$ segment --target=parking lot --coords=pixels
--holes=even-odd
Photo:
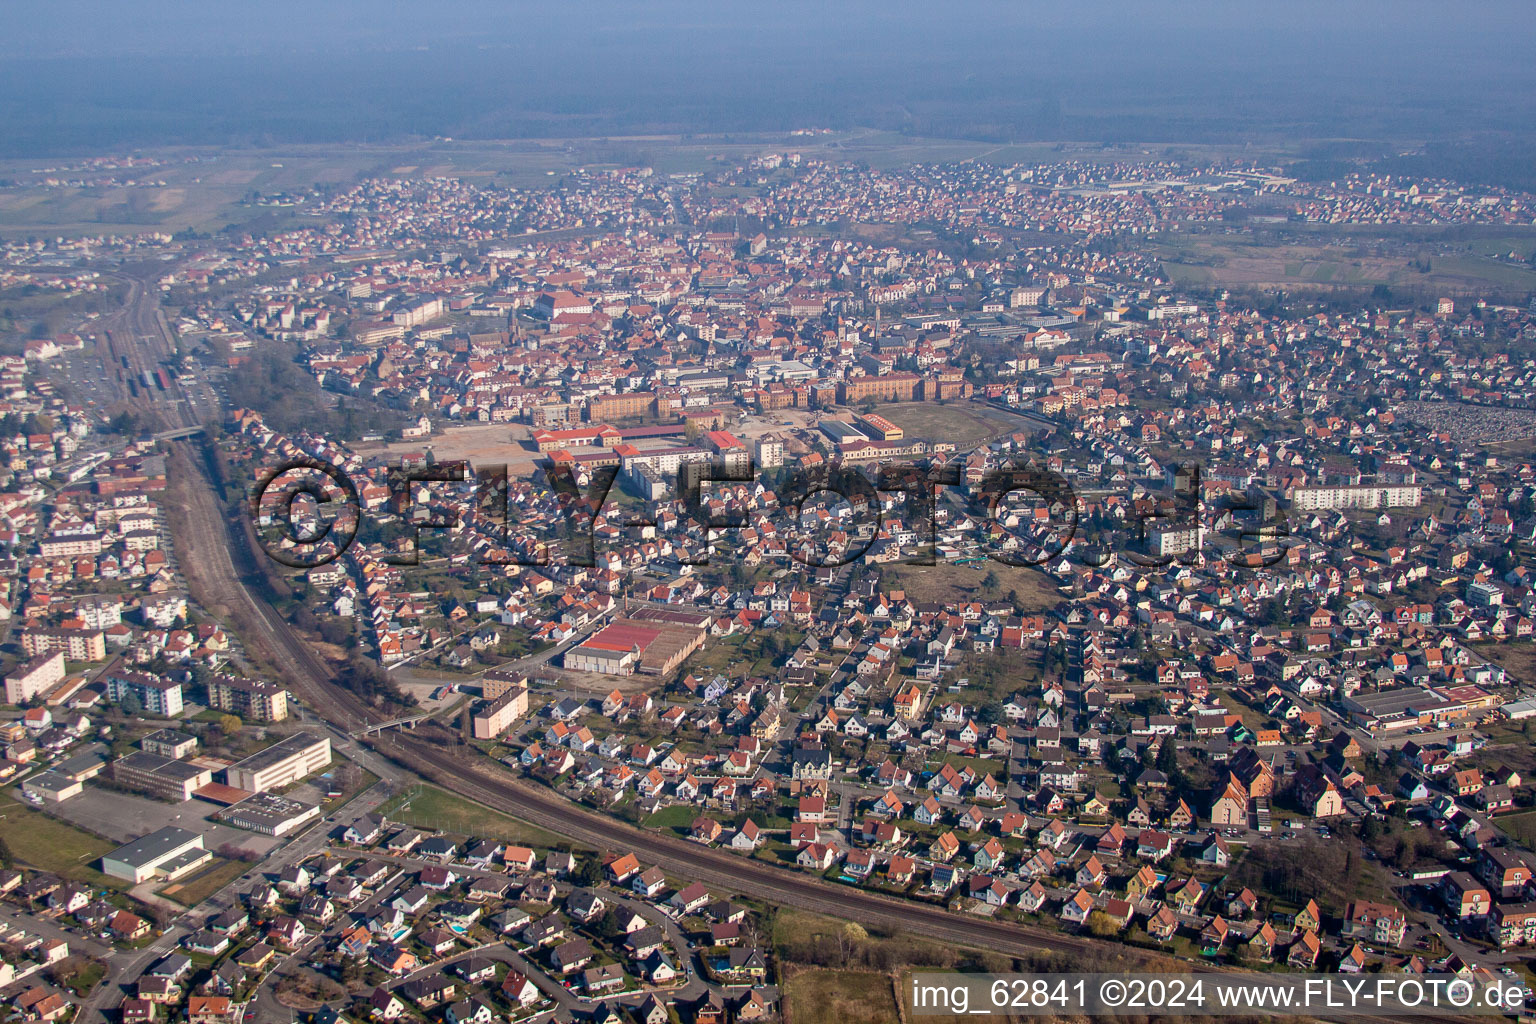
[[[88,783],[81,794],[60,804],[49,804],[43,809],[57,817],[116,842],[123,843],[166,826],[174,826],[204,834],[204,848],[214,851],[226,843],[263,855],[277,844],[277,839],[210,821],[208,817],[222,808],[197,798],[181,804],[170,804],[131,794],[96,787]]]

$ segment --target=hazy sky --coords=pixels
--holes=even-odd
[[[877,3],[568,0],[534,5],[447,0],[434,3],[144,0],[64,3],[8,3],[0,20],[0,148],[11,153],[152,144],[368,139],[407,135],[617,134],[627,130],[714,131],[860,125],[1000,137],[1195,139],[1269,132],[1385,138],[1443,137],[1469,131],[1536,131],[1536,21],[1527,2],[1221,2]]]

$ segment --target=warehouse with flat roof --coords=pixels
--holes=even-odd
[[[116,849],[102,858],[102,871],[107,875],[137,884],[152,878],[161,877],[171,881],[212,860],[212,854],[203,848],[202,835],[173,826],[167,826]]]
[[[256,793],[216,814],[217,819],[240,828],[276,837],[282,836],[320,816],[320,809],[317,805],[307,804],[268,793]]]
[[[1523,697],[1523,698],[1505,703],[1501,708],[1504,717],[1512,721],[1520,721],[1536,715],[1536,697]]]
[[[1368,693],[1358,693],[1343,698],[1342,705],[1348,712],[1352,721],[1374,732],[1384,732],[1442,722],[1465,715],[1467,708],[1463,702],[1450,700],[1428,688],[1419,686],[1405,686]]]
[[[631,612],[630,616],[617,618],[565,654],[564,665],[567,669],[616,675],[665,675],[673,670],[690,654],[704,644],[709,617],[705,614],[669,615],[663,610],[646,606]]]

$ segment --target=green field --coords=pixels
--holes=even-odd
[[[1483,657],[1505,669],[1506,673],[1521,685],[1530,685],[1536,682],[1536,643],[1489,643],[1476,645],[1476,649]]]
[[[1252,731],[1267,728],[1268,718],[1243,704],[1229,694],[1223,692],[1217,694],[1217,699],[1224,709],[1236,714],[1241,718],[1243,725]]]
[[[1215,272],[1208,267],[1187,264],[1172,260],[1162,260],[1160,264],[1161,270],[1170,280],[1183,287],[1208,287],[1216,280]]]
[[[244,862],[217,858],[197,874],[182,881],[175,882],[159,890],[158,894],[190,908],[198,905],[226,885],[238,878],[252,866]]]
[[[969,767],[980,776],[990,774],[999,779],[1005,778],[1006,774],[1004,762],[996,759],[981,757],[969,757],[959,754],[945,754],[937,760],[928,762],[932,766],[950,765],[958,769]]]
[[[1494,721],[1481,724],[1478,728],[1489,736],[1487,745],[1475,752],[1470,761],[1471,765],[1486,770],[1494,768],[1512,768],[1528,778],[1536,769],[1536,745],[1532,741],[1536,736],[1536,726],[1527,721],[1523,722]]]
[[[59,983],[70,990],[77,997],[85,997],[100,983],[106,972],[106,964],[100,961],[77,957],[73,957],[57,967]]]
[[[888,975],[869,972],[815,969],[798,971],[784,985],[784,1003],[785,1019],[788,1024],[888,1024],[899,1019],[892,980]]]
[[[0,793],[0,837],[18,864],[48,871],[94,885],[125,889],[126,883],[109,877],[92,867],[102,856],[115,848],[115,844],[75,828],[28,807],[12,798],[8,793]]]
[[[659,810],[644,820],[644,827],[661,830],[668,829],[686,832],[690,829],[693,821],[700,816],[698,810],[684,805],[673,805]]]
[[[1466,255],[1434,260],[1434,274],[1450,280],[1463,277],[1470,287],[1480,283],[1508,289],[1529,291],[1536,288],[1536,269],[1514,265],[1473,255]]]
[[[551,832],[430,786],[418,786],[393,797],[378,810],[391,821],[458,835],[491,838],[519,845],[546,849],[569,845],[569,841]]]

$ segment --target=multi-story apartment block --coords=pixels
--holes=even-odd
[[[49,690],[65,678],[65,658],[63,650],[56,650],[46,653],[38,654],[5,677],[6,701],[12,704],[21,704]]]
[[[210,707],[237,715],[247,721],[275,722],[284,720],[288,714],[288,693],[282,686],[263,681],[223,675],[214,678],[208,685],[208,699]]]
[[[527,688],[523,686],[512,686],[497,698],[485,704],[472,713],[472,732],[475,739],[493,739],[499,736],[527,712],[529,696]]]
[[[134,671],[113,670],[107,674],[107,695],[110,700],[120,702],[130,697],[137,699],[145,713],[161,717],[174,717],[182,712],[184,705],[182,684],[157,675]]]
[[[70,661],[97,661],[103,659],[106,653],[104,635],[100,630],[83,627],[67,627],[63,628],[40,628],[24,630],[21,635],[22,649],[29,657],[59,651]]]

